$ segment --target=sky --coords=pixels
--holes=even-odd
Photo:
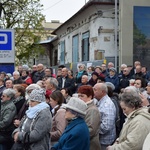
[[[40,3],[44,5],[44,10],[42,12],[46,17],[46,22],[51,22],[51,20],[58,20],[62,23],[69,19],[72,16],[80,9],[85,5],[85,3],[89,1],[90,0],[39,0],[42,2]]]

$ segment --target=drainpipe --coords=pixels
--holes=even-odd
[[[117,33],[118,25],[117,12],[118,8],[117,10],[117,0],[115,0],[115,65],[116,69],[118,69],[117,66],[117,55],[118,57],[117,53],[118,55],[117,42]]]

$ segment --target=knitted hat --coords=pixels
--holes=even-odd
[[[22,65],[22,69],[24,70],[28,70],[29,69],[28,65]]]
[[[67,104],[63,104],[63,107],[70,109],[82,115],[86,115],[87,104],[83,101],[80,99],[76,97],[71,97],[68,103]]]
[[[12,74],[10,73],[5,74],[10,78],[11,76],[12,78]]]
[[[45,102],[45,92],[42,88],[40,89],[34,89],[29,96],[29,100],[31,100],[39,102]]]
[[[117,70],[113,67],[112,67],[108,69],[110,70],[109,71],[117,72],[115,71]]]
[[[36,84],[31,84],[26,88],[26,92],[31,91],[29,90],[40,89],[42,88],[38,85]]]

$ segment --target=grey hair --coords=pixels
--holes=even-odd
[[[125,92],[133,93],[137,93],[138,94],[139,93],[138,89],[134,86],[129,86],[125,88],[124,91]]]
[[[55,88],[59,87],[58,86],[58,82],[56,78],[50,77],[52,78],[48,78],[50,81],[50,85],[51,83],[54,87]]]
[[[108,89],[106,84],[104,83],[102,83],[101,86],[101,90],[106,91],[104,92],[108,93]]]
[[[13,75],[16,74],[20,76],[20,73],[18,71],[14,71],[13,74]]]
[[[121,67],[125,67],[126,69],[127,65],[125,64],[121,64]]]
[[[138,108],[142,107],[142,101],[138,93],[134,92],[131,92],[127,91],[123,93],[120,97],[121,102],[124,102],[127,107],[132,108],[138,109]]]
[[[3,92],[3,94],[7,95],[7,97],[13,98],[14,97],[16,93],[14,89],[8,88],[9,89],[5,89]]]

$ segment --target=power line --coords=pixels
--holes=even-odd
[[[61,0],[51,6],[47,8],[44,10],[42,11],[47,11],[49,9],[53,7],[62,1],[64,0]]]

